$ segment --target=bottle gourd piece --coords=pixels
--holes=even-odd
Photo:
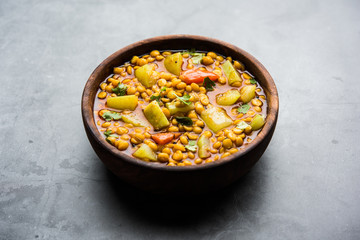
[[[156,83],[159,78],[159,74],[158,72],[154,70],[154,65],[152,64],[148,64],[144,65],[135,70],[135,76],[139,81],[141,84],[147,88],[153,87],[152,86]]]
[[[144,112],[144,114],[147,119],[154,128],[155,130],[159,130],[163,128],[168,127],[170,124],[168,120],[163,112],[160,107],[156,100],[153,101],[145,107]]]
[[[133,153],[133,156],[146,161],[157,161],[157,157],[156,153],[146,144],[145,143],[141,144],[139,148]]]
[[[231,89],[224,93],[220,94],[219,93],[216,97],[216,100],[217,104],[225,106],[229,106],[235,104],[238,100],[240,98],[240,94],[238,90],[234,89]]]
[[[128,109],[134,111],[138,104],[138,97],[134,95],[126,95],[128,96],[123,96],[113,97],[107,98],[107,106],[111,108],[114,108],[119,110],[123,110]]]
[[[199,157],[203,159],[207,158],[211,156],[210,149],[210,140],[206,134],[202,134],[198,140],[197,144],[199,149],[198,148],[198,153]]]
[[[201,117],[206,124],[212,131],[216,133],[221,130],[231,125],[232,125],[233,121],[227,114],[225,110],[221,108],[217,107],[210,107],[201,112]]]
[[[177,76],[179,76],[182,69],[181,69],[183,61],[183,60],[182,56],[180,52],[173,54],[166,57],[164,61],[164,65],[167,70],[171,73]]]
[[[228,59],[225,63],[222,64],[222,68],[224,72],[227,79],[228,79],[228,83],[230,86],[241,85],[242,81],[242,80],[238,72],[234,67]]]
[[[247,103],[251,101],[255,96],[256,94],[255,95],[256,86],[254,85],[250,85],[246,86],[240,89],[240,93],[241,97],[240,98],[243,103]]]
[[[166,107],[169,111],[171,115],[173,115],[179,113],[186,113],[194,109],[195,108],[194,103],[189,104],[191,105],[186,105],[181,107],[177,107],[175,101],[168,103],[166,103]]]
[[[265,119],[263,115],[257,114],[256,114],[254,118],[252,120],[250,124],[251,127],[253,131],[254,131],[258,130],[263,127],[265,123]]]
[[[145,127],[149,125],[137,116],[136,115],[131,113],[132,114],[123,114],[121,119],[122,119],[123,122],[127,123],[131,123],[133,126],[138,127]]]

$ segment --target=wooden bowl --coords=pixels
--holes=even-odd
[[[110,171],[126,182],[140,189],[157,194],[184,195],[205,193],[219,189],[235,181],[248,172],[263,154],[271,139],[276,126],[278,111],[278,94],[274,81],[263,65],[251,55],[243,50],[228,43],[207,37],[190,35],[168,35],[148,39],[137,42],[119,50],[106,59],[93,71],[84,88],[82,99],[82,117],[87,136],[96,153]],[[221,159],[210,163],[200,165],[172,167],[143,161],[124,154],[106,141],[101,135],[95,124],[93,113],[94,103],[99,84],[109,75],[113,72],[113,68],[120,65],[129,60],[135,55],[141,55],[154,50],[185,50],[193,48],[197,50],[212,51],[239,60],[245,64],[246,69],[254,75],[263,88],[267,97],[268,105],[266,123],[256,138],[244,149],[225,159]]]

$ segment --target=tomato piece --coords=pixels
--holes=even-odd
[[[174,135],[175,139],[179,137],[181,134],[182,133],[174,133]]]
[[[212,72],[204,70],[196,69],[192,69],[182,72],[182,73],[180,77],[181,80],[188,84],[195,83],[202,83],[204,80],[204,78],[209,77],[210,80],[215,81],[219,78],[219,76]]]
[[[157,143],[161,145],[163,145],[170,142],[174,138],[174,134],[172,133],[157,133],[159,134],[155,134],[151,136],[153,140]]]

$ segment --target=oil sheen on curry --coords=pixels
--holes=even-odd
[[[154,50],[144,56],[133,56],[131,60],[123,65],[114,68],[113,73],[100,84],[94,106],[94,113],[96,125],[106,141],[120,151],[141,160],[172,166],[184,166],[204,164],[224,158],[244,149],[258,134],[265,123],[267,103],[264,91],[252,74],[246,70],[244,65],[235,59],[217,54],[213,52],[201,52],[193,50],[185,51],[162,51]]]

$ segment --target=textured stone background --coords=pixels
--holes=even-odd
[[[359,139],[360,101],[359,97],[360,53],[360,1],[313,1],[307,0],[287,1],[113,1],[109,0],[69,1],[0,1],[0,102],[1,106],[0,123],[0,239],[315,239],[360,239],[360,186]],[[259,163],[241,180],[223,191],[201,198],[166,200],[145,195],[119,182],[108,173],[93,151],[85,135],[81,120],[80,105],[82,89],[89,75],[100,62],[115,51],[135,41],[154,36],[177,33],[198,34],[220,39],[238,46],[251,53],[265,65],[276,81],[280,97],[280,112],[278,125],[271,143]]]

